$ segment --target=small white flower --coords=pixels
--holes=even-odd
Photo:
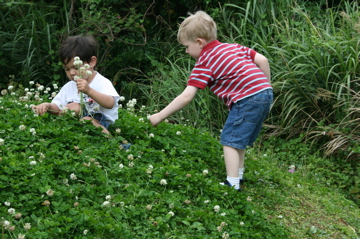
[[[84,230],[83,233],[83,235],[87,235],[88,231],[89,230]]]
[[[53,88],[56,89],[58,89],[58,85],[57,84],[53,84]]]
[[[9,208],[8,211],[9,214],[11,215],[15,214],[15,209],[13,208]]]
[[[120,169],[124,168],[124,166],[125,165],[121,164],[119,166]]]
[[[30,133],[32,133],[36,132],[35,128],[31,128],[30,131]]]
[[[24,226],[25,231],[26,230],[30,230],[31,228],[31,223],[25,223]]]
[[[215,212],[219,212],[220,210],[220,206],[216,205],[215,207],[214,205],[214,210]]]
[[[168,214],[173,217],[175,214],[173,211],[169,211]]]
[[[5,202],[4,204],[9,207],[11,204],[10,202]]]
[[[14,87],[11,85],[9,85],[8,88],[8,90],[12,90]]]
[[[167,185],[167,183],[166,179],[161,179],[160,182],[161,185]]]
[[[222,236],[222,239],[228,239],[230,237],[228,233],[226,232],[224,232]]]
[[[42,85],[41,85],[37,88],[39,91],[43,91],[44,90],[44,86]]]
[[[134,162],[130,162],[128,166],[131,168],[134,166]]]
[[[78,76],[74,76],[74,80],[75,82],[79,79],[81,78]]]
[[[73,172],[70,176],[71,181],[72,180],[76,180],[77,178],[75,174]]]
[[[18,234],[18,239],[25,239],[25,235],[23,234]]]
[[[6,227],[10,226],[10,222],[6,220],[4,222],[3,220],[3,225]]]
[[[35,161],[30,161],[30,165],[36,165],[38,163]]]
[[[117,133],[121,133],[121,129],[119,128],[118,128],[114,131]]]
[[[45,193],[49,196],[53,196],[55,192],[52,190],[50,189]]]
[[[211,201],[209,200],[205,200],[204,203],[209,203]]]
[[[132,154],[129,154],[127,158],[130,160],[133,160],[134,158]]]
[[[139,121],[140,122],[144,122],[144,118],[140,118]]]
[[[86,70],[86,73],[85,74],[89,76],[93,74],[92,73],[90,70]]]
[[[0,138],[0,145],[4,145],[4,139]]]
[[[203,174],[204,176],[208,174],[208,170],[203,170]]]
[[[155,134],[151,133],[149,135],[150,138],[154,137],[154,135]]]
[[[243,226],[246,224],[244,222],[240,222],[240,225]]]
[[[247,201],[252,201],[252,199],[249,195],[247,198]]]
[[[282,219],[284,217],[281,215],[279,215],[278,218]]]
[[[104,198],[108,201],[111,201],[111,195],[108,195]]]
[[[177,130],[176,135],[181,135],[181,133],[182,132],[178,131]]]
[[[125,97],[124,96],[120,96],[119,100],[123,102],[124,100],[125,102]]]
[[[224,212],[219,215],[223,216],[226,216],[226,213]]]
[[[104,201],[102,204],[102,206],[107,207],[105,206],[110,206],[110,202],[108,201]]]
[[[24,125],[20,125],[19,128],[21,130],[25,130],[26,128],[26,126]]]

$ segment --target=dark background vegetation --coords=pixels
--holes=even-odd
[[[236,42],[251,47],[267,56],[271,62],[275,101],[271,114],[266,123],[263,139],[270,137],[278,137],[284,140],[299,137],[304,141],[311,142],[315,151],[323,151],[324,159],[338,162],[339,168],[333,170],[346,176],[342,181],[336,182],[352,200],[358,201],[360,192],[360,146],[359,73],[360,21],[358,1],[334,0],[316,0],[312,1],[284,0],[269,1],[265,0],[230,1],[201,0],[197,1],[187,0],[172,1],[160,0],[132,1],[120,0],[22,1],[0,1],[0,89],[6,88],[9,83],[18,83],[26,87],[31,80],[46,86],[55,83],[63,85],[67,80],[58,59],[58,48],[62,40],[68,36],[86,33],[94,34],[99,42],[98,71],[112,80],[119,93],[128,99],[136,98],[141,105],[146,105],[154,110],[160,109],[170,101],[186,84],[186,76],[191,69],[193,61],[186,56],[176,40],[177,26],[188,13],[198,10],[205,10],[218,22],[219,40],[226,42]],[[199,97],[196,102],[171,120],[182,123],[182,118],[188,119],[193,126],[206,128],[215,133],[221,128],[226,116],[226,109],[205,90]],[[176,89],[168,88],[174,81],[177,85]]]

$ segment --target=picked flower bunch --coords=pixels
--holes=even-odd
[[[83,64],[83,61],[77,56],[75,57],[74,58],[74,66],[78,67],[78,74],[74,77],[74,81],[77,82],[78,79],[82,79],[86,76],[88,76],[92,75],[92,72],[89,70],[90,66],[89,64]],[[82,118],[84,106],[86,109],[86,105],[84,101],[84,97],[83,92],[80,92],[80,118],[81,116]]]

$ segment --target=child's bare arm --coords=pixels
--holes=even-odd
[[[111,96],[97,91],[91,88],[85,79],[78,79],[77,82],[77,86],[79,91],[81,91],[89,96],[100,105],[105,108],[109,109],[113,108],[113,107],[115,103],[114,97]]]
[[[193,86],[187,86],[183,92],[178,96],[167,106],[161,111],[159,113],[152,115],[149,119],[152,125],[156,126],[165,119],[169,116],[178,111],[182,109],[192,101],[196,94],[198,90],[198,88]]]
[[[60,110],[56,104],[52,103],[43,103],[36,106],[32,106],[32,109],[35,110],[36,114],[41,115],[42,115],[47,112],[48,112],[55,115],[59,114]]]
[[[269,63],[267,58],[261,54],[257,53],[256,54],[254,60],[255,64],[263,71],[269,81],[270,83],[271,81],[271,76]]]

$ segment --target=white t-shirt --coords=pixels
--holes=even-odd
[[[90,114],[101,113],[106,116],[107,119],[114,123],[115,120],[118,119],[118,102],[120,97],[114,87],[110,80],[101,75],[100,73],[96,72],[96,74],[89,86],[93,89],[101,93],[112,96],[115,102],[114,106],[110,109],[107,109],[101,106],[87,95],[83,93],[85,105],[86,103],[86,108]],[[60,92],[56,95],[52,101],[54,103],[61,109],[71,102],[80,103],[80,94],[77,89],[76,82],[72,81],[69,81],[61,88]]]

